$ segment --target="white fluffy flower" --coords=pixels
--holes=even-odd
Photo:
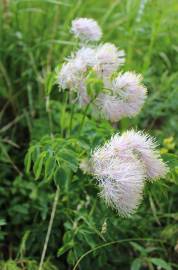
[[[145,171],[146,177],[150,179],[156,179],[161,177],[165,177],[168,171],[168,167],[162,160],[159,152],[156,148],[157,146],[154,139],[148,135],[143,133],[144,132],[136,132],[133,130],[123,133],[123,135],[118,139],[115,143],[119,148],[121,152],[126,153],[124,152],[132,153],[141,161],[144,167]]]
[[[101,29],[96,21],[92,19],[86,18],[80,18],[72,21],[72,27],[71,29],[75,36],[81,39],[81,40],[96,41],[100,40],[102,33]]]
[[[157,151],[155,149],[155,145],[150,137],[140,132],[129,131],[120,136],[117,134],[111,138],[111,140],[105,143],[103,147],[98,148],[93,152],[91,160],[92,171],[96,178],[98,179],[101,190],[101,195],[105,198],[106,202],[117,209],[119,214],[122,215],[127,216],[133,213],[137,208],[142,198],[142,194],[144,183],[146,178],[156,178],[165,176],[168,170]]]
[[[102,175],[103,181],[101,178],[99,183],[101,190],[100,195],[105,199],[106,203],[112,207],[116,208],[119,214],[123,216],[128,216],[135,212],[140,203],[142,199],[143,190],[144,184],[144,172],[142,168],[137,160],[133,163],[134,162],[124,162],[116,160],[115,164],[110,165],[104,172]]]
[[[81,59],[87,66],[92,66],[96,63],[95,50],[95,49],[87,47],[83,47],[77,51],[76,56],[76,57]]]
[[[124,117],[133,117],[139,113],[144,103],[147,96],[147,92],[146,88],[142,85],[142,76],[133,72],[125,72],[114,79],[111,83],[111,90],[110,88],[111,94],[100,94],[97,99],[96,103],[99,107],[106,118],[114,122],[119,120]]]
[[[66,89],[66,88],[70,89],[74,89],[79,87],[81,81],[84,81],[86,76],[85,75],[85,71],[86,73],[88,67],[94,65],[95,61],[95,53],[94,49],[87,47],[82,47],[82,48],[78,50],[75,54],[73,53],[66,63],[64,63],[59,73],[58,77],[58,81],[59,85],[62,89]]]
[[[133,116],[139,113],[145,101],[147,95],[147,91],[145,87],[143,86],[142,81],[142,76],[133,72],[125,72],[116,78],[113,82],[113,94],[119,97],[123,102],[124,109],[127,116]]]
[[[82,80],[87,69],[86,64],[79,58],[72,58],[74,59],[69,59],[67,63],[64,63],[60,71],[58,76],[58,80],[59,86],[63,89],[74,89],[78,87],[80,81]]]
[[[122,101],[117,98],[116,96],[112,96],[107,94],[100,93],[95,102],[96,106],[104,117],[112,122],[116,122],[120,119],[125,116],[125,111],[123,110],[123,106]]]
[[[124,51],[121,50],[121,51],[117,49],[115,45],[110,43],[105,43],[97,48],[96,53],[96,64],[94,68],[95,70],[100,76],[105,77],[109,77],[111,76],[113,72],[117,71],[117,70],[124,62],[125,61],[124,56],[125,56]]]
[[[129,160],[121,160],[119,152],[115,153],[115,152],[110,151],[110,143],[106,143],[102,148],[95,150],[92,156],[91,162],[93,170],[93,173],[98,180],[101,191],[100,194],[105,199],[106,203],[113,207],[117,210],[120,215],[124,216],[128,216],[134,212],[139,204],[142,198],[142,194],[144,183],[144,170],[139,161],[132,156]]]
[[[77,56],[68,60],[68,62],[64,64],[63,65],[60,71],[58,76],[58,80],[59,86],[63,89],[68,89],[77,92],[77,98],[79,102],[80,105],[83,106],[89,103],[90,99],[87,93],[86,83],[85,82],[86,78],[85,77],[85,73],[87,70],[87,64],[81,56]]]

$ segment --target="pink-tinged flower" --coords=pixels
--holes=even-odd
[[[88,18],[80,18],[72,21],[72,26],[71,30],[74,34],[77,37],[82,40],[95,41],[97,41],[101,39],[102,33],[101,29],[96,21],[92,19]]]
[[[165,177],[169,170],[168,167],[163,161],[158,150],[157,149],[157,145],[155,142],[154,138],[150,137],[149,135],[139,131],[137,133],[133,130],[123,133],[123,134],[119,139],[119,140],[116,139],[118,147],[119,147],[120,151],[124,153],[127,152],[128,154],[132,153],[142,162],[145,171],[146,177],[153,180],[161,177]]]
[[[141,132],[129,131],[120,136],[117,134],[112,137],[111,140],[106,143],[102,147],[98,148],[92,153],[91,162],[91,170],[94,176],[98,179],[102,197],[106,200],[107,203],[117,209],[118,213],[124,216],[128,216],[135,211],[141,202],[145,179],[150,178],[152,179],[165,176],[168,171],[167,165],[165,165],[156,149],[155,150],[156,145],[148,135],[145,135]]]
[[[125,72],[114,79],[111,83],[110,93],[105,95],[101,94],[99,95],[97,100],[97,104],[101,110],[106,119],[108,119],[114,122],[118,121],[122,118],[127,117],[133,117],[139,113],[144,103],[147,96],[147,92],[146,88],[142,85],[142,76],[133,72]]]
[[[84,77],[84,73],[86,72],[87,68],[85,63],[79,58],[71,58],[73,59],[69,59],[67,63],[64,63],[58,75],[58,80],[59,86],[63,89],[74,89],[78,88],[79,83]]]
[[[117,77],[113,82],[112,84],[113,86],[112,91],[113,89],[113,95],[118,96],[123,102],[123,108],[125,111],[125,115],[131,117],[137,115],[141,109],[144,103],[147,96],[147,90],[144,85],[143,87],[142,80],[142,76],[133,72],[125,72]]]
[[[109,77],[125,62],[125,57],[124,59],[125,54],[123,50],[118,50],[116,46],[113,44],[109,43],[105,43],[97,48],[96,51],[96,64],[94,67],[95,71],[102,77]]]
[[[103,180],[99,180],[99,185],[101,190],[100,194],[105,200],[108,205],[116,209],[120,215],[125,216],[129,216],[135,212],[141,201],[143,196],[144,180],[144,172],[142,167],[136,159],[134,163],[132,162],[123,162],[118,160],[116,162],[106,169],[103,175],[102,174]]]
[[[120,100],[115,96],[113,96],[106,94],[100,93],[102,94],[99,94],[95,102],[95,104],[98,109],[101,113],[102,117],[103,117],[108,120],[109,120],[112,122],[116,122],[122,118],[125,117],[125,111],[123,108],[123,102]]]
[[[94,66],[95,62],[96,63],[95,49],[87,47],[83,47],[76,52],[76,57],[81,59],[86,65],[90,67],[91,65],[91,67]]]
[[[77,56],[68,60],[68,62],[64,64],[63,65],[59,73],[58,78],[59,87],[63,89],[68,89],[77,93],[77,99],[80,105],[83,106],[89,103],[90,99],[87,93],[86,81],[86,77],[85,73],[87,70],[87,64],[81,56]]]
[[[128,216],[133,213],[134,213],[141,201],[144,184],[144,170],[142,166],[139,161],[133,157],[128,161],[120,159],[119,155],[120,154],[116,155],[109,150],[109,143],[100,148],[95,150],[92,156],[91,162],[94,176],[98,179],[99,183],[100,191],[101,189],[100,195],[105,199],[106,203],[117,210],[120,215],[124,216]]]

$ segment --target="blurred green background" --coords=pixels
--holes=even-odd
[[[90,249],[106,244],[107,247],[100,248],[84,257],[80,264],[79,269],[107,269],[112,270],[123,269],[178,269],[178,178],[177,147],[178,121],[178,0],[165,1],[161,0],[86,0],[82,1],[70,0],[0,0],[0,210],[0,270],[33,270],[38,269],[38,264],[47,228],[55,188],[44,181],[34,181],[32,176],[26,174],[24,170],[24,157],[30,142],[39,139],[44,135],[49,133],[49,123],[45,107],[45,85],[46,77],[75,48],[76,42],[70,32],[71,21],[77,17],[91,17],[97,20],[103,30],[103,42],[112,42],[126,52],[126,61],[125,70],[134,70],[144,75],[144,82],[148,89],[148,98],[141,113],[134,120],[124,119],[118,127],[122,129],[133,127],[143,129],[156,136],[161,146],[161,152],[170,162],[171,172],[166,179],[148,186],[145,194],[144,201],[138,212],[130,219],[122,219],[113,211],[107,208],[97,196],[98,190],[88,177],[80,172],[67,190],[62,191],[47,254],[47,260],[44,266],[44,270],[62,269],[72,269],[79,257]],[[54,87],[51,97],[52,119],[54,128],[58,130],[59,109],[62,98],[59,94],[57,87]],[[104,132],[101,126],[95,131],[100,137]],[[121,243],[109,243],[129,238],[134,239]],[[105,136],[110,136],[112,129]]]

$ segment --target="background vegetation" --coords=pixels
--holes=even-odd
[[[75,45],[75,41],[69,32],[71,21],[76,17],[92,17],[97,20],[103,29],[104,35],[103,41],[112,42],[126,51],[126,69],[142,73],[149,92],[149,96],[144,107],[139,116],[132,120],[124,119],[118,125],[118,132],[130,127],[146,130],[158,138],[163,156],[169,163],[171,171],[167,178],[151,185],[147,185],[143,203],[136,214],[130,219],[122,219],[113,211],[107,208],[101,199],[97,197],[98,190],[93,179],[79,170],[68,177],[68,181],[61,183],[61,190],[55,220],[43,270],[72,269],[79,258],[89,250],[95,249],[85,256],[79,264],[79,269],[107,269],[111,270],[122,269],[178,269],[178,167],[176,151],[178,127],[178,19],[178,0],[165,1],[159,0],[63,0],[1,0],[0,6],[0,167],[0,270],[33,270],[37,269],[44,241],[55,192],[55,185],[46,176],[35,182],[35,173],[27,173],[24,168],[24,160],[29,144],[40,140],[43,136],[48,135],[52,132],[56,134],[66,133],[70,120],[69,113],[71,109],[69,103],[64,115],[63,101],[66,95],[58,92],[57,85],[51,89],[50,100],[46,99],[49,83],[50,73],[68,55]],[[104,121],[97,120],[97,124],[87,115],[80,142],[90,149],[102,142],[112,134],[113,128],[110,124]],[[74,136],[78,131],[78,123],[82,121],[83,114],[75,107],[73,125],[70,131]],[[47,173],[53,169],[50,164]],[[50,111],[45,107],[50,103]]]

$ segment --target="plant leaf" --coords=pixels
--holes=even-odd
[[[142,263],[140,258],[137,258],[132,262],[131,266],[131,270],[139,270],[141,267]]]
[[[67,175],[64,169],[62,168],[58,168],[55,173],[54,177],[54,181],[57,186],[60,186],[58,187],[64,186],[64,184],[67,180]]]
[[[151,258],[150,260],[154,265],[159,266],[164,269],[167,270],[171,270],[172,269],[171,265],[167,263],[167,262],[160,258]]]

